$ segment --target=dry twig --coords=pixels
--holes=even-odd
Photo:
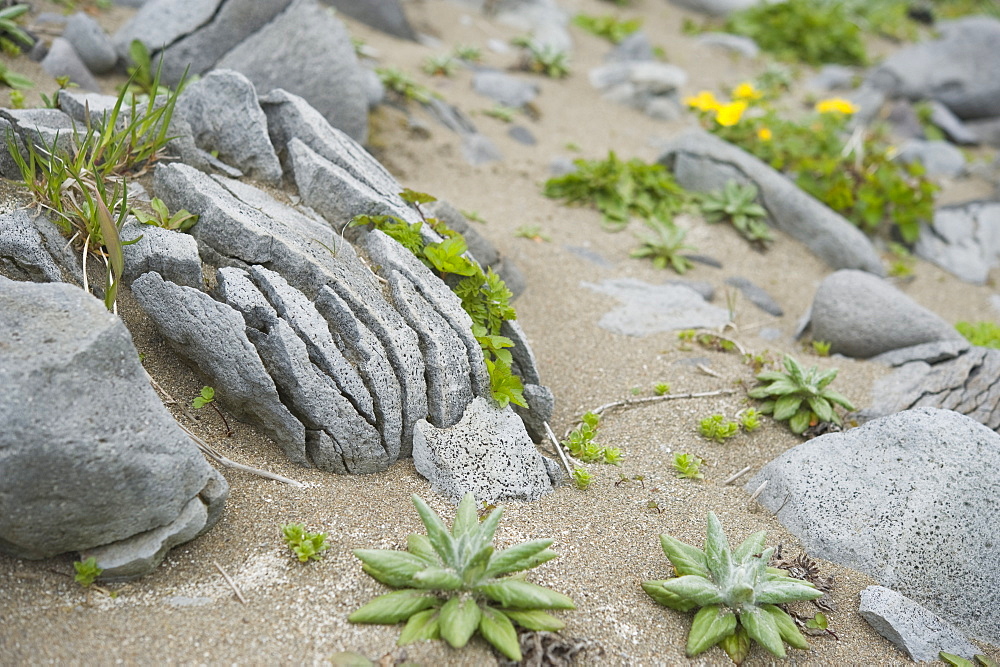
[[[218,561],[213,560],[212,563],[217,568],[234,592],[239,601],[244,605],[248,604],[246,600],[239,589],[229,575]]]

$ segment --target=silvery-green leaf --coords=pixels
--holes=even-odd
[[[480,608],[472,597],[462,596],[449,599],[440,609],[440,635],[454,648],[462,648],[477,629],[480,621]]]
[[[494,554],[484,575],[490,578],[513,572],[530,569],[557,556],[555,552],[547,549],[552,543],[553,539],[538,539],[521,543]]]
[[[436,595],[422,590],[405,589],[380,596],[374,599],[351,614],[348,618],[349,622],[358,623],[385,624],[394,624],[407,619],[417,612],[439,606],[442,602]]]
[[[428,565],[442,565],[441,561],[426,535],[412,534],[407,536],[407,551],[421,559]]]
[[[695,615],[689,635],[686,650],[687,657],[693,657],[716,645],[719,641],[735,632],[737,625],[737,619],[734,613],[718,605],[710,605],[701,608]]]
[[[736,665],[741,665],[746,659],[749,653],[751,645],[751,640],[745,629],[739,624],[736,630],[733,634],[720,640],[719,645]]]
[[[827,400],[833,403],[839,404],[847,410],[854,411],[856,408],[845,396],[834,390],[827,389],[823,391],[822,396]]]
[[[428,531],[428,539],[439,556],[445,564],[453,567],[457,566],[454,540],[441,519],[420,497],[414,494],[412,500],[421,519]]]
[[[501,653],[512,660],[519,662],[523,659],[519,646],[516,630],[508,617],[497,610],[487,607],[482,607],[480,621],[479,630],[483,637]]]
[[[756,379],[761,382],[772,382],[782,380],[787,380],[787,376],[783,373],[779,371],[767,370],[756,375]]]
[[[706,556],[704,552],[669,535],[661,534],[660,539],[662,549],[669,560],[679,575],[690,575],[709,576],[709,571],[706,565]]]
[[[418,612],[410,617],[397,640],[397,645],[402,646],[415,641],[439,639],[440,635],[440,609],[433,608]]]
[[[768,395],[779,396],[795,393],[801,388],[793,382],[787,377],[782,374],[781,378],[774,381],[766,387]]]
[[[802,435],[809,426],[811,419],[811,412],[807,409],[802,409],[794,414],[788,421],[790,430],[797,435]]]
[[[479,524],[476,535],[480,545],[483,546],[492,543],[499,522],[503,513],[503,508],[496,508]]]
[[[943,661],[947,665],[954,667],[976,667],[976,663],[957,655],[945,652],[946,651],[939,651],[939,659]]]
[[[713,511],[708,513],[706,536],[704,551],[706,558],[706,565],[710,571],[715,572],[714,564],[719,562],[723,552],[730,553],[730,546],[722,528],[721,523]]]
[[[557,632],[561,630],[565,627],[565,623],[561,620],[541,610],[523,610],[503,609],[498,611],[500,611],[515,623],[528,630],[537,631]]]
[[[494,552],[494,547],[490,544],[483,548],[470,559],[466,565],[462,575],[465,587],[471,587],[475,585],[485,578],[485,574],[491,558]]]
[[[810,408],[817,416],[821,421],[828,422],[832,422],[836,417],[832,407],[826,399],[816,396],[818,397],[808,397],[808,403]]]
[[[764,548],[766,535],[766,531],[759,531],[750,536],[733,551],[733,561],[738,562],[743,561],[750,556],[761,553]]]
[[[430,566],[413,575],[412,579],[414,587],[427,590],[460,590],[463,586],[463,578],[450,568],[443,568]]]
[[[758,406],[758,411],[762,414],[772,414],[775,406],[775,401],[769,400],[765,401]]]
[[[792,381],[802,385],[804,384],[804,374],[801,365],[792,357],[786,354],[783,359],[783,363]]]
[[[818,390],[822,390],[832,382],[838,376],[838,369],[834,368],[835,369],[830,369],[818,375],[815,381]]]
[[[471,492],[467,492],[459,503],[452,529],[452,533],[453,537],[458,538],[468,533],[477,528],[479,524],[476,501],[474,496]]]
[[[740,622],[746,630],[749,636],[760,644],[774,655],[780,658],[786,657],[784,646],[779,632],[771,616],[757,607],[744,607],[740,612]]]
[[[783,421],[789,419],[795,414],[802,402],[802,397],[795,395],[784,395],[776,400],[773,414],[774,420]]]
[[[665,584],[673,580],[656,580],[652,581],[646,581],[641,584],[644,591],[660,604],[672,609],[683,612],[689,611],[698,607],[697,603],[687,598],[682,596],[668,588],[665,588]]]
[[[666,580],[661,584],[663,589],[677,595],[683,599],[691,601],[697,606],[704,606],[714,604],[720,604],[724,602],[724,596],[719,587],[711,581],[703,577],[695,575],[686,575],[677,578]]]
[[[517,609],[576,609],[575,605],[570,598],[562,594],[540,586],[514,578],[507,578],[476,586],[475,591],[484,595],[506,607]]]
[[[781,604],[787,602],[799,600],[812,600],[820,597],[824,594],[807,582],[800,580],[780,578],[782,579],[770,579],[758,584],[755,598],[758,604]]]
[[[771,604],[766,604],[761,606],[762,610],[771,616],[782,640],[794,648],[806,650],[810,648],[808,643],[790,616],[779,607]]]
[[[353,651],[336,652],[325,659],[335,667],[376,667],[376,664],[365,656]]]
[[[413,586],[413,575],[425,569],[428,565],[422,559],[407,552],[387,550],[371,550],[359,549],[353,551],[354,555],[362,561],[364,571],[379,581],[394,588],[407,587]]]

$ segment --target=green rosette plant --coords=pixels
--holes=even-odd
[[[674,610],[685,612],[697,609],[687,641],[686,653],[691,658],[718,644],[737,665],[744,661],[754,640],[780,659],[786,656],[784,644],[807,651],[809,645],[789,615],[777,605],[794,601],[815,599],[824,595],[809,582],[787,576],[787,572],[767,566],[775,548],[764,549],[765,531],[754,533],[735,549],[731,549],[716,514],[709,512],[704,551],[666,535],[660,535],[662,548],[678,576],[669,579],[642,582],[642,587],[655,601]]]
[[[533,568],[558,556],[549,548],[553,539],[534,539],[497,552],[491,544],[503,509],[495,509],[480,523],[474,496],[468,492],[459,504],[451,532],[440,518],[419,496],[412,496],[412,500],[427,530],[427,535],[409,534],[406,552],[390,550],[357,550],[353,552],[363,563],[363,570],[379,581],[398,590],[376,598],[350,615],[348,620],[355,623],[392,624],[407,621],[398,640],[399,645],[426,639],[444,639],[454,648],[462,648],[477,631],[502,654],[514,661],[522,660],[515,624],[533,631],[559,631],[565,623],[543,610],[576,608],[574,602],[565,595],[526,581],[520,576],[505,576]]]
[[[756,379],[764,384],[749,390],[748,395],[752,398],[764,400],[759,410],[762,414],[771,414],[776,421],[787,421],[791,430],[798,435],[803,434],[808,427],[822,421],[841,425],[841,420],[834,407],[835,403],[849,410],[857,409],[846,397],[827,386],[837,377],[838,369],[820,370],[815,366],[805,370],[791,355],[785,355],[783,363],[787,372],[775,371],[765,371],[757,375]]]

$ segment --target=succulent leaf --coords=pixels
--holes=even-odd
[[[454,538],[459,538],[477,529],[479,525],[479,522],[475,497],[471,492],[467,492],[463,497],[459,504],[451,532]]]
[[[782,577],[769,577],[759,584],[756,591],[756,601],[760,604],[780,604],[793,601],[818,599],[823,593],[804,580]]]
[[[745,629],[740,625],[733,634],[720,640],[719,645],[736,665],[740,665],[745,661],[749,653],[751,645],[751,640]]]
[[[706,565],[706,555],[703,551],[674,538],[668,535],[660,534],[661,547],[668,559],[680,575],[690,575],[709,576],[709,571]]]
[[[522,657],[515,628],[508,617],[496,609],[484,606],[481,611],[479,630],[485,639],[504,655],[512,660],[520,662]]]
[[[400,635],[397,644],[401,646],[415,641],[439,639],[440,635],[440,609],[433,608],[415,613],[410,617]]]
[[[835,390],[825,389],[822,394],[825,399],[829,401],[840,405],[846,409],[852,411],[857,408],[844,396]]]
[[[688,639],[686,653],[688,657],[694,657],[715,645],[724,638],[734,633],[738,625],[736,615],[730,610],[726,609],[719,605],[710,605],[701,608],[695,615]]]
[[[382,583],[394,587],[414,587],[413,576],[427,567],[427,563],[418,557],[406,552],[387,550],[371,550],[359,549],[353,551],[354,555],[362,561],[364,571]]]
[[[348,621],[356,623],[393,624],[406,620],[416,613],[434,607],[440,606],[441,600],[433,594],[422,590],[404,589],[377,597],[354,612],[348,617]]]
[[[576,609],[575,605],[570,598],[562,594],[532,583],[513,578],[504,578],[474,587],[475,591],[484,595],[506,607],[517,609]]]
[[[761,553],[764,549],[766,535],[766,531],[758,531],[750,536],[733,551],[733,558],[734,562],[741,562],[745,560],[750,556]]]
[[[442,565],[441,560],[437,553],[426,536],[418,534],[411,534],[407,536],[407,551],[421,559],[430,565]]]
[[[680,595],[672,590],[664,586],[669,582],[674,580],[655,580],[642,582],[642,587],[646,593],[652,597],[655,601],[667,607],[678,611],[685,612],[697,608],[697,604],[689,599]]]
[[[413,575],[412,579],[414,587],[427,590],[458,590],[462,588],[463,584],[463,579],[453,569],[430,566]]]
[[[664,581],[662,585],[663,589],[691,602],[696,606],[700,606],[723,603],[725,600],[722,592],[719,587],[709,579],[695,575],[687,575]]]
[[[790,430],[797,435],[802,435],[809,426],[811,419],[811,412],[806,409],[795,413],[788,421]]]
[[[454,648],[460,648],[465,646],[479,625],[481,613],[479,606],[472,597],[463,596],[450,598],[440,609],[440,635]]]
[[[721,523],[714,512],[709,512],[708,516],[705,546],[704,550],[706,558],[706,564],[711,572],[713,569],[713,561],[719,561],[724,551],[729,555],[730,549],[729,544],[722,528]]]
[[[484,576],[490,578],[505,574],[532,568],[557,556],[555,552],[547,549],[552,543],[553,539],[538,539],[522,543],[508,548],[494,554]]]
[[[838,419],[829,402],[823,397],[815,396],[817,397],[809,397],[807,401],[811,410],[815,413],[820,420],[826,422],[831,422]]]
[[[789,419],[797,412],[804,398],[794,394],[787,394],[778,398],[775,403],[773,416],[775,420],[782,421]]]
[[[412,500],[422,521],[428,532],[428,539],[441,559],[446,565],[456,567],[456,553],[454,540],[441,519],[420,497],[414,494]]]
[[[782,640],[794,648],[805,650],[809,650],[809,645],[805,638],[799,630],[790,616],[781,608],[771,604],[760,605],[763,611],[771,616]]]
[[[747,606],[740,611],[740,623],[746,628],[748,635],[777,657],[784,658],[786,654],[779,631],[771,615],[763,611],[759,607]]]
[[[528,630],[535,631],[540,631],[557,632],[561,630],[565,627],[565,623],[561,620],[541,610],[525,610],[503,609],[498,611],[500,611],[515,623]]]

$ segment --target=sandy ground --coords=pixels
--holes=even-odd
[[[242,423],[228,439],[217,414],[183,409],[203,383],[171,353],[125,292],[120,305],[148,371],[177,402],[170,409],[228,457],[302,481],[303,489],[224,469],[232,491],[222,520],[209,534],[176,549],[153,574],[130,584],[109,586],[118,596],[82,589],[71,580],[73,556],[29,563],[0,555],[0,664],[109,664],[116,663],[265,664],[320,663],[336,651],[353,650],[391,664],[405,659],[427,665],[491,665],[496,657],[479,638],[459,653],[438,642],[396,647],[399,627],[350,625],[346,615],[385,589],[362,572],[351,548],[403,548],[407,532],[423,531],[408,497],[417,492],[450,520],[452,509],[405,460],[381,474],[358,477],[332,475],[289,465],[274,444]],[[557,395],[554,429],[562,434],[584,410],[638,394],[650,397],[654,382],[669,382],[674,393],[727,390],[752,381],[752,372],[736,354],[683,348],[672,332],[633,339],[601,330],[596,321],[617,303],[580,285],[625,276],[656,284],[677,277],[627,256],[636,243],[631,232],[605,234],[592,210],[562,207],[539,194],[554,156],[599,158],[612,149],[625,158],[656,159],[658,144],[694,122],[663,123],[601,100],[585,78],[610,46],[574,28],[573,75],[564,81],[533,78],[541,87],[538,119],[518,118],[538,139],[537,146],[522,146],[506,136],[508,125],[477,113],[493,105],[471,91],[468,71],[449,79],[430,79],[415,64],[458,43],[485,46],[489,38],[507,39],[519,33],[445,1],[422,0],[406,5],[417,29],[441,41],[437,46],[403,43],[349,21],[350,31],[378,51],[382,63],[402,67],[468,113],[504,153],[504,162],[471,168],[462,160],[457,136],[426,118],[427,133],[413,133],[398,110],[382,109],[373,118],[372,149],[405,186],[434,194],[488,221],[478,229],[520,266],[530,287],[515,305],[539,361],[543,379]],[[596,479],[586,492],[567,486],[532,504],[507,503],[498,535],[499,546],[549,536],[561,557],[532,571],[531,580],[564,592],[577,602],[578,610],[562,613],[565,637],[590,642],[585,664],[728,664],[717,648],[692,661],[683,656],[690,616],[661,608],[643,593],[638,583],[670,574],[656,536],[663,532],[701,546],[707,511],[718,514],[732,542],[763,528],[790,558],[802,552],[799,542],[739,487],[722,485],[731,474],[750,465],[745,479],[800,439],[770,421],[759,431],[719,445],[697,435],[698,419],[720,411],[730,416],[747,404],[739,390],[729,396],[661,402],[609,414],[602,422],[599,440],[626,452],[621,468],[591,466]],[[791,352],[807,363],[842,369],[835,386],[861,406],[868,404],[870,383],[885,370],[868,363],[815,357],[790,338],[828,269],[797,243],[780,235],[766,255],[752,251],[731,229],[685,217],[693,245],[724,262],[722,270],[699,265],[686,276],[717,287],[716,305],[727,307],[724,278],[744,275],[769,291],[788,313],[775,319],[741,298],[734,302],[735,328],[728,333],[754,352]],[[821,561],[823,574],[833,576],[831,635],[813,638],[811,652],[793,651],[788,663],[819,665],[904,664],[910,662],[857,615],[858,592],[875,581],[851,570]],[[642,15],[651,40],[690,75],[689,91],[726,89],[763,70],[766,62],[733,59],[680,34],[684,12],[660,0],[637,0],[620,16]],[[919,261],[912,281],[900,288],[948,320],[996,318],[989,304],[991,289],[968,286]],[[279,525],[296,521],[328,533],[331,548],[324,559],[304,566],[291,559],[280,538]],[[704,481],[681,480],[671,472],[673,452],[689,452],[705,459]],[[570,12],[607,13],[615,8],[598,0],[563,0]],[[524,225],[539,225],[551,242],[536,242],[514,235]],[[984,182],[949,183],[952,192],[987,193]],[[486,52],[487,64],[508,68],[517,55]],[[772,664],[771,656],[755,646],[747,665]],[[230,574],[247,600],[239,602],[216,566]],[[782,331],[780,341],[765,341],[757,335],[764,326]],[[582,247],[604,258],[599,264],[570,249]],[[14,65],[42,80],[34,65],[20,59]],[[113,24],[126,14],[118,10],[100,19]]]

